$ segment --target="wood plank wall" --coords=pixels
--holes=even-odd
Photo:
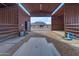
[[[52,16],[52,30],[63,30],[64,32],[64,16],[62,15],[59,16],[55,15],[56,16]]]
[[[0,8],[0,40],[3,39],[3,40],[6,39],[13,37],[18,35],[18,25],[17,22],[18,24],[18,20],[17,17],[18,19],[17,12],[17,7],[16,6],[12,6],[10,7]]]
[[[25,20],[27,23],[30,22],[30,16],[28,16],[19,6],[18,9],[18,19],[19,31],[25,30]],[[27,26],[28,28],[28,25]],[[28,29],[27,28],[27,30],[28,30]]]
[[[75,36],[79,37],[79,4],[65,4],[64,19],[65,29],[66,32],[70,32],[74,33]]]
[[[62,8],[58,10],[55,14],[52,15],[52,30],[59,30],[57,31],[61,30],[59,31],[64,31],[64,5]]]

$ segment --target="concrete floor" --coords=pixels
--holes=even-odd
[[[52,43],[49,43],[47,42],[45,37],[31,37],[28,42],[24,43],[13,55],[14,56],[60,56],[60,54],[59,53],[55,47]]]
[[[18,47],[21,43],[22,41],[20,40],[22,40],[26,37],[16,37],[16,38],[5,40],[7,41],[0,42],[0,56],[5,56],[9,55],[9,56],[13,54],[18,48]],[[19,44],[19,45],[18,46],[18,44]]]

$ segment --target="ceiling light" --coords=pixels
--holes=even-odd
[[[64,4],[65,3],[62,3],[53,11],[52,15],[56,13]]]
[[[24,6],[20,3],[17,4],[22,8],[23,12],[24,10],[30,17],[30,14]]]

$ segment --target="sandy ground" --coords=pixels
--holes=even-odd
[[[32,31],[50,31],[51,30],[51,26],[46,27],[48,26],[42,27],[33,27],[32,25],[31,30]]]
[[[39,33],[37,34],[42,35],[49,38],[48,41],[54,43],[54,44],[58,50],[61,54],[63,56],[79,56],[79,40],[74,39],[71,41],[65,39],[64,36],[64,31],[32,31],[35,33]]]
[[[64,31],[32,31],[32,32],[29,32],[29,34],[25,36],[25,39],[22,40],[21,42],[28,42],[29,39],[30,37],[44,37],[47,38],[47,40],[50,43],[54,44],[56,48],[62,56],[79,56],[79,40],[78,39],[73,39],[72,41],[66,40],[66,39],[64,39]],[[2,44],[13,44],[13,43],[15,44],[14,42],[15,42],[14,40],[13,42],[11,40],[8,41],[8,40],[4,43],[2,42]],[[13,50],[13,48],[10,49],[10,51],[8,50],[8,52],[9,52]],[[4,47],[6,47],[4,46]],[[19,40],[18,40],[19,41]],[[16,41],[17,42],[17,41]],[[11,42],[12,42],[12,43]],[[2,49],[2,48],[1,48]],[[12,49],[12,50],[11,50]],[[2,53],[2,52],[1,53]]]

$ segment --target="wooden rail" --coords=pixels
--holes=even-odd
[[[6,24],[2,24],[4,25],[0,24],[0,38],[1,42],[2,40],[10,38],[18,35],[18,28],[16,23],[16,25],[10,24],[12,25],[8,24],[10,25]]]

